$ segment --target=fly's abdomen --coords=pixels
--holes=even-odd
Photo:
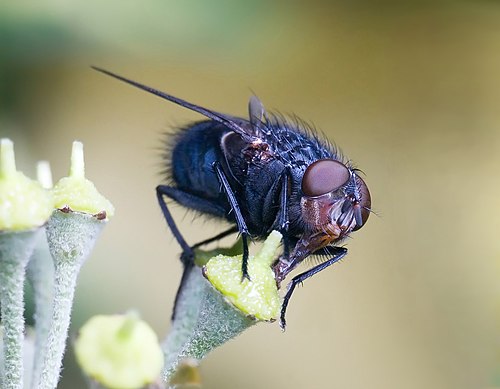
[[[172,177],[178,188],[184,191],[198,196],[208,200],[220,199],[220,186],[212,166],[214,162],[223,158],[220,146],[220,140],[223,134],[229,130],[228,128],[212,121],[204,121],[195,124],[182,132],[176,140],[172,153]]]

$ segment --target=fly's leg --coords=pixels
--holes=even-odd
[[[215,236],[202,241],[197,243],[190,247],[193,249],[209,244],[213,242],[218,241],[231,234],[238,232],[238,227],[232,227],[222,232]]]
[[[191,194],[177,188],[164,185],[160,185],[156,187],[157,199],[165,219],[174,236],[184,252],[181,257],[182,264],[186,264],[194,261],[194,253],[193,248],[218,240],[230,234],[232,229],[227,231],[226,235],[220,234],[213,238],[211,238],[192,247],[187,243],[178,229],[165,201],[164,196],[165,196],[188,208],[217,216],[221,218],[225,218],[225,209],[217,204]]]
[[[194,253],[193,257],[185,255],[185,251],[181,255],[181,261],[183,264],[183,271],[181,279],[174,301],[174,306],[171,317],[171,321],[175,319],[178,301],[181,293],[183,289],[189,275],[192,269],[195,265],[194,260]],[[190,247],[190,249],[194,251],[194,249],[204,245],[206,245],[219,240],[229,235],[238,231],[236,227],[231,227],[231,228],[213,237],[200,242]]]
[[[288,207],[289,201],[290,177],[291,173],[289,167],[286,167],[280,175],[279,181],[281,185],[279,211],[271,229],[276,229],[282,234],[283,250],[283,255],[274,263],[273,268],[278,287],[279,288],[282,280],[284,279],[286,275],[285,270],[291,266],[290,257],[290,247],[296,245],[298,240],[294,237],[290,237],[288,233],[289,229]]]
[[[242,278],[250,279],[248,272],[248,259],[249,255],[248,242],[249,232],[239,206],[235,195],[225,175],[219,162],[214,162],[213,166],[216,173],[219,181],[226,195],[228,201],[234,213],[237,226],[242,239],[243,246],[242,267]]]
[[[288,234],[289,223],[288,214],[289,191],[290,179],[290,170],[287,166],[280,177],[281,181],[280,206],[280,210],[278,220],[278,231],[282,234],[283,244],[283,256],[286,261],[288,261],[290,252],[290,240]]]
[[[233,227],[214,237],[198,243],[193,246],[189,246],[177,227],[172,215],[169,210],[165,201],[164,196],[168,197],[187,207],[196,209],[200,211],[209,213],[223,217],[224,215],[224,210],[216,205],[204,199],[196,197],[177,188],[164,185],[160,185],[156,187],[157,199],[166,222],[183,251],[180,258],[183,265],[183,272],[180,284],[176,294],[172,316],[172,321],[175,317],[177,303],[182,290],[190,272],[194,266],[194,249],[198,247],[220,239],[238,230]]]
[[[331,249],[335,251],[334,256],[330,259],[298,275],[292,279],[288,286],[286,294],[285,294],[281,308],[280,323],[280,327],[284,330],[286,326],[285,316],[286,312],[287,306],[296,286],[312,276],[328,267],[333,264],[337,262],[344,257],[347,253],[347,249],[340,247],[332,247]]]
[[[164,195],[172,198],[171,192],[179,189],[170,187],[163,185],[159,185],[156,189],[157,199],[167,224],[175,238],[181,247],[183,251],[181,256],[181,260],[184,266],[189,265],[193,266],[194,260],[194,251],[188,244],[182,235],[177,227],[175,222],[168,208],[164,198]]]
[[[185,253],[183,252],[181,255],[181,261],[183,264],[183,272],[179,286],[174,301],[174,308],[172,313],[171,320],[175,320],[177,305],[179,298],[189,274],[195,264],[194,261],[194,253],[191,261],[189,258],[183,258]],[[196,248],[206,245],[219,240],[229,235],[238,231],[237,227],[231,227],[231,228],[213,237],[197,243],[190,247],[192,251]]]

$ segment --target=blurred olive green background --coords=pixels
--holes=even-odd
[[[277,325],[259,325],[210,355],[201,365],[206,388],[500,388],[499,306],[500,300],[500,204],[500,3],[493,1],[376,2],[372,1],[293,2],[153,1],[80,1],[45,0],[37,2],[2,2],[0,9],[0,134],[14,139],[18,166],[33,177],[35,161],[49,158],[56,180],[68,171],[71,142],[77,138],[85,143],[87,175],[114,204],[117,210],[81,275],[76,298],[72,334],[93,314],[119,312],[136,307],[162,337],[168,331],[170,313],[181,270],[177,257],[180,250],[165,225],[155,199],[154,187],[160,182],[162,135],[171,128],[202,117],[90,70],[89,64],[101,66],[194,102],[224,112],[246,116],[248,96],[255,91],[268,109],[297,114],[323,130],[365,173],[377,215],[348,241],[349,258],[314,277],[297,290],[288,312],[288,329],[282,334]],[[201,240],[224,227],[175,207],[175,217],[190,242]],[[69,351],[60,388],[84,388],[84,383]]]

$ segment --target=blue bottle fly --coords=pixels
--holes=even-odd
[[[242,277],[248,278],[248,239],[263,239],[273,230],[279,230],[283,236],[283,252],[272,266],[279,286],[286,276],[309,256],[318,254],[323,260],[311,268],[294,277],[288,285],[281,309],[280,325],[284,329],[286,308],[296,285],[343,258],[347,253],[347,248],[337,246],[348,235],[364,226],[371,211],[371,197],[367,186],[356,168],[332,145],[319,137],[315,131],[298,120],[290,120],[280,115],[269,115],[255,96],[250,99],[248,120],[210,110],[99,68],[94,69],[203,115],[208,119],[193,124],[179,131],[173,139],[171,155],[167,161],[170,185],[159,185],[156,189],[158,201],[168,225],[183,251],[181,257],[184,269],[180,290],[187,275],[194,265],[194,248],[220,239],[232,233],[239,233],[243,243]],[[188,244],[180,232],[165,202],[166,197],[187,208],[228,221],[234,226],[222,233],[192,246]]]

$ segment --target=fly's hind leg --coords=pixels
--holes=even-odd
[[[166,222],[172,233],[177,241],[181,247],[183,251],[181,258],[182,263],[186,266],[194,261],[194,251],[188,244],[182,235],[177,227],[172,215],[169,210],[165,201],[164,196],[172,198],[172,194],[179,190],[175,188],[164,185],[159,185],[156,189],[157,199],[161,209]]]
[[[217,216],[224,217],[224,209],[204,199],[183,191],[177,188],[164,185],[159,185],[156,189],[157,198],[164,217],[172,233],[182,249],[182,253],[180,257],[183,267],[183,272],[180,284],[176,294],[172,316],[174,320],[178,301],[180,294],[191,271],[194,266],[194,261],[195,257],[194,252],[195,248],[221,239],[226,236],[237,231],[235,226],[214,237],[203,241],[191,246],[187,243],[177,227],[172,215],[165,201],[164,195],[174,200],[180,204],[190,208],[195,209],[201,212],[209,213]]]

